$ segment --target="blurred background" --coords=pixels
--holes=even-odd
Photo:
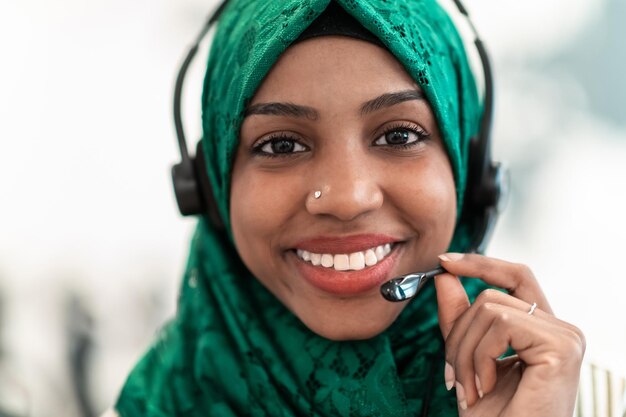
[[[94,416],[111,406],[131,366],[144,351],[161,325],[175,313],[175,302],[194,220],[179,217],[169,181],[169,166],[178,159],[170,107],[174,78],[183,53],[215,5],[215,0],[5,0],[0,3],[0,353],[0,416]],[[559,317],[584,329],[588,343],[578,415],[623,415],[626,360],[626,276],[618,261],[624,256],[626,228],[626,84],[623,79],[626,69],[626,2],[619,0],[466,0],[468,6],[494,60],[497,89],[494,153],[511,166],[513,187],[508,209],[499,223],[489,251],[491,255],[525,263],[533,268]],[[199,58],[188,79],[183,103],[189,137],[200,137],[199,103],[204,56]],[[594,404],[593,393],[604,400]]]

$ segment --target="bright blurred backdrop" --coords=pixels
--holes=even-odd
[[[178,158],[171,114],[172,81],[184,52],[214,6],[215,0],[79,0],[6,0],[0,3],[0,284],[0,408],[20,416],[90,416],[111,405],[128,372],[165,320],[174,314],[177,290],[194,221],[178,216],[169,179],[169,167]],[[617,262],[624,255],[626,230],[626,84],[623,79],[626,69],[626,3],[621,0],[467,0],[467,5],[493,57],[497,86],[494,154],[511,166],[513,190],[508,209],[499,224],[488,254],[531,265],[559,316],[585,330],[588,343],[586,362],[608,370],[617,378],[626,375],[626,276]],[[192,67],[184,99],[185,119],[190,138],[200,137],[199,104],[204,56]]]

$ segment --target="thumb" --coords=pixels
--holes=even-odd
[[[469,298],[458,277],[449,273],[445,273],[435,277],[435,285],[437,296],[439,324],[445,340],[456,322],[456,321],[470,306]]]

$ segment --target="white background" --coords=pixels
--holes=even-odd
[[[177,157],[171,112],[173,82],[179,61],[215,2],[208,0],[57,0],[2,0],[0,10],[0,407],[26,416],[78,416],[68,372],[68,300],[77,297],[92,318],[84,327],[94,340],[89,389],[99,411],[112,403],[127,373],[165,319],[174,313],[178,282],[183,269],[193,220],[179,218],[171,189],[168,170]],[[514,188],[509,207],[499,224],[489,254],[531,265],[560,317],[582,327],[588,338],[587,361],[610,369],[617,375],[626,375],[626,275],[621,267],[626,233],[626,114],[622,97],[626,90],[620,74],[626,73],[626,57],[620,44],[619,22],[626,18],[622,0],[469,0],[467,4],[493,56],[498,88],[494,152],[511,165]],[[185,98],[185,117],[191,138],[198,137],[202,57],[191,72]]]

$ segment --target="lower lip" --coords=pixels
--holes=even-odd
[[[320,266],[314,266],[309,262],[304,261],[293,252],[293,255],[296,260],[296,267],[305,280],[317,288],[328,293],[341,296],[346,296],[357,295],[381,286],[385,282],[392,278],[391,273],[399,254],[400,245],[395,245],[392,251],[384,259],[373,266],[357,271],[337,271],[333,268],[328,268]]]

